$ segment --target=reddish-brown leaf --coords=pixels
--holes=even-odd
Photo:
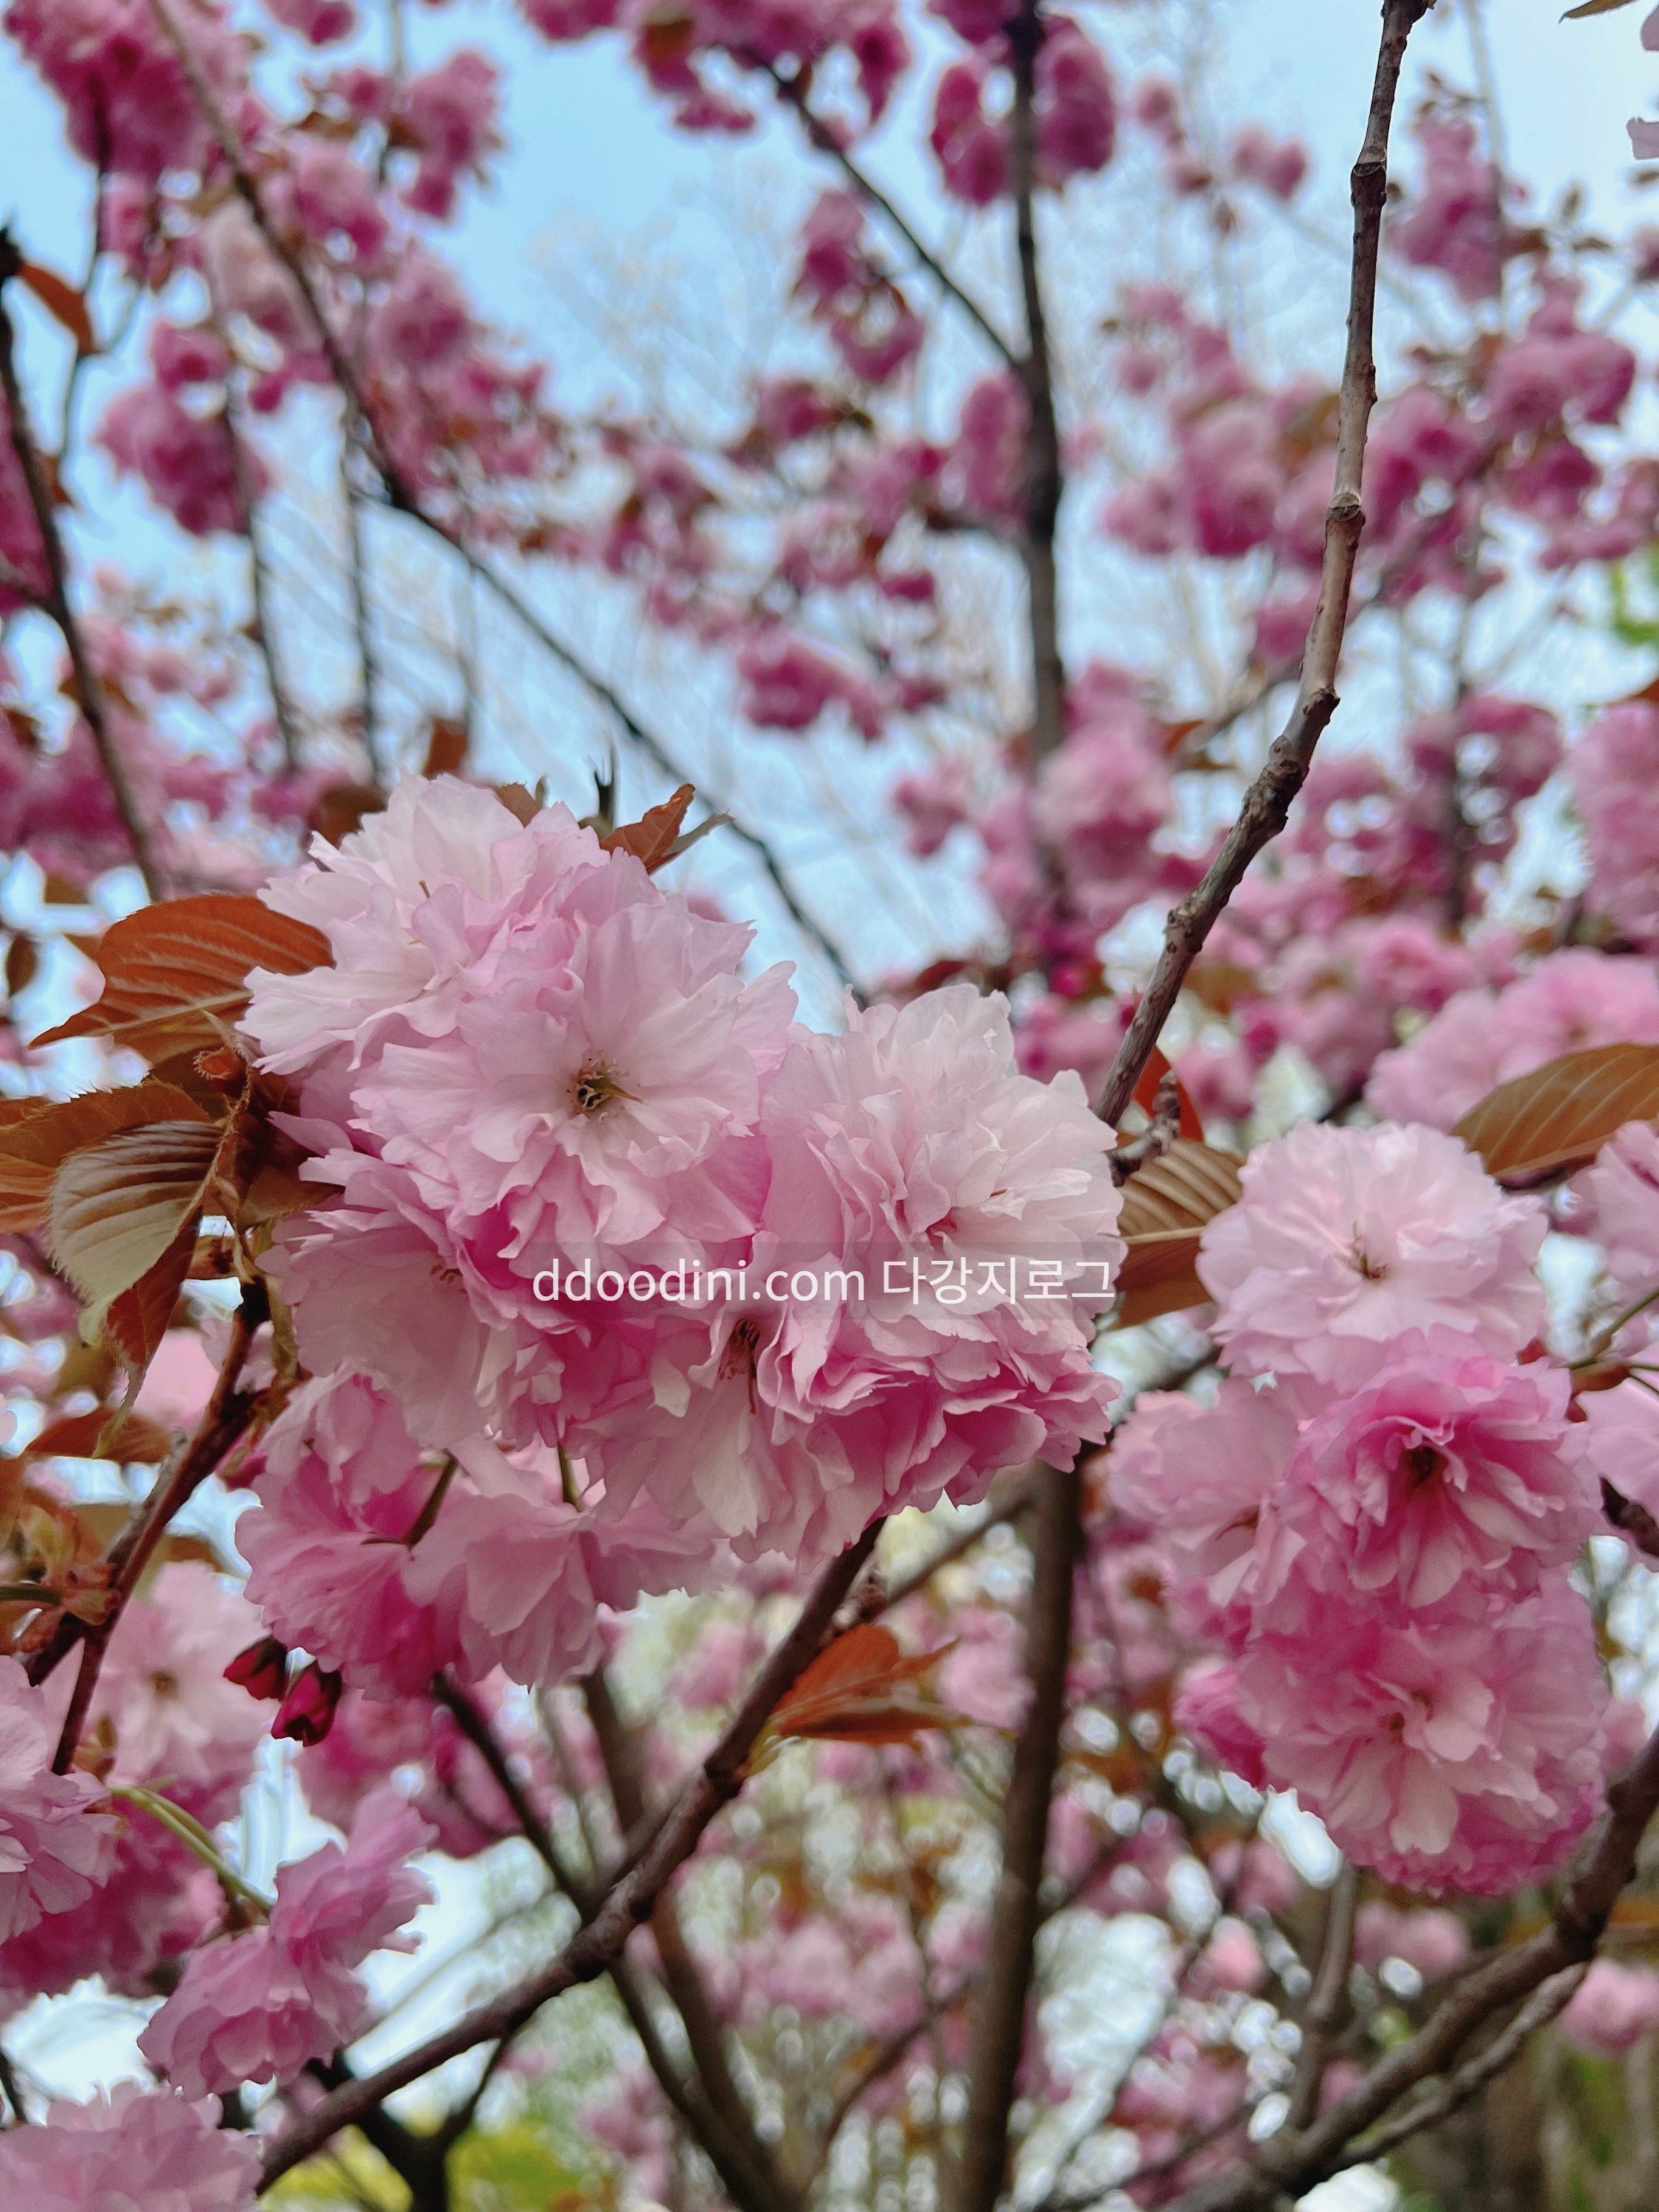
[[[447,717],[434,717],[430,724],[428,747],[422,774],[428,778],[446,775],[458,775],[465,761],[470,742],[470,729],[465,720]]]
[[[1463,1116],[1453,1132],[1480,1158],[1493,1178],[1510,1188],[1522,1188],[1589,1163],[1626,1122],[1659,1118],[1659,1046],[1622,1043],[1569,1054],[1498,1086]]]
[[[1164,1079],[1173,1072],[1165,1056],[1155,1045],[1132,1096],[1134,1102],[1150,1116],[1155,1112],[1158,1093]],[[1205,1137],[1201,1121],[1186,1091],[1176,1078],[1179,1114],[1178,1135],[1202,1145]]]
[[[775,1709],[768,1735],[775,1741],[790,1737],[880,1743],[912,1742],[920,1730],[966,1725],[965,1717],[943,1708],[911,1686],[945,1656],[940,1650],[906,1657],[891,1632],[878,1625],[862,1624],[843,1634],[805,1671]]]
[[[171,1278],[168,1313],[194,1252],[196,1227],[221,1144],[221,1131],[198,1118],[131,1128],[70,1154],[55,1176],[48,1227],[54,1261],[88,1304],[85,1333],[90,1336],[115,1301],[144,1284],[158,1267]],[[162,1296],[160,1278],[147,1294],[153,1302]]]
[[[167,1455],[171,1440],[167,1431],[142,1414],[126,1410],[113,1415],[100,1407],[85,1413],[63,1417],[47,1424],[27,1445],[24,1457],[101,1458],[122,1463],[155,1464]],[[112,1432],[100,1449],[106,1429]]]
[[[600,841],[605,850],[627,852],[640,860],[648,871],[655,871],[672,857],[680,837],[686,813],[695,795],[695,787],[689,783],[680,786],[668,800],[649,810],[640,821],[618,827]]]
[[[525,786],[518,782],[508,782],[493,787],[495,794],[503,805],[523,824],[527,826],[540,811],[536,798]]]
[[[307,925],[276,913],[254,896],[211,894],[147,906],[111,926],[95,953],[106,980],[100,1000],[34,1041],[42,1045],[84,1036],[101,1036],[138,1050],[151,1060],[224,1044],[248,1001],[247,976],[256,968],[294,975],[332,961],[327,939]]]
[[[1178,1137],[1169,1151],[1141,1167],[1125,1187],[1119,1230],[1128,1248],[1116,1282],[1124,1297],[1115,1325],[1127,1328],[1206,1302],[1209,1295],[1194,1271],[1200,1240],[1207,1224],[1237,1201],[1241,1193],[1238,1163],[1226,1152]]]
[[[122,1090],[87,1093],[61,1103],[31,1100],[0,1102],[0,1230],[15,1233],[39,1228],[46,1218],[54,1176],[70,1154],[125,1131],[159,1122],[208,1121],[208,1115],[198,1102],[171,1084],[152,1081]]]
[[[25,260],[17,269],[18,277],[53,318],[75,338],[78,355],[91,355],[98,349],[84,295],[51,270]]]

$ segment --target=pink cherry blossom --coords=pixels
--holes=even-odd
[[[286,1644],[301,1647],[357,1684],[385,1693],[420,1692],[456,1654],[431,1610],[410,1595],[414,1555],[407,1541],[443,1481],[443,1468],[423,1459],[392,1406],[363,1378],[346,1374],[306,1384],[290,1401],[266,1439],[263,1468],[254,1486],[261,1505],[237,1522],[237,1546],[251,1566],[247,1594]]]
[[[1544,1297],[1531,1268],[1546,1234],[1547,1216],[1536,1199],[1504,1195],[1456,1140],[1419,1125],[1358,1129],[1304,1122],[1256,1151],[1243,1170],[1243,1199],[1205,1231],[1198,1273],[1218,1305],[1214,1331],[1236,1371],[1303,1375],[1352,1389],[1376,1373],[1404,1334],[1444,1329],[1474,1353],[1512,1358],[1541,1328]]]
[[[276,1903],[266,1924],[222,1939],[191,1954],[180,1983],[139,2038],[144,2055],[186,2095],[224,2094],[248,2081],[290,2081],[312,2060],[325,2057],[361,2033],[368,2017],[368,1994],[355,1970],[376,1949],[412,1950],[415,1941],[397,1932],[431,1894],[426,1882],[403,1863],[429,1840],[432,1832],[395,1790],[387,1787],[364,1799],[345,1850],[333,1843],[278,1871]]]
[[[129,2081],[83,2104],[54,2102],[43,2125],[15,2127],[0,2136],[0,2190],[40,2212],[253,2212],[259,2173],[258,2146],[249,2136],[223,2128],[216,2101],[190,2102],[172,2087],[146,2090]]]
[[[1650,965],[1577,947],[1547,955],[1529,974],[1503,988],[1461,991],[1406,1045],[1378,1060],[1367,1089],[1366,1102],[1381,1115],[1449,1129],[1496,1085],[1571,1052],[1619,1042],[1659,1042],[1659,978]]]
[[[1607,1697],[1587,1607],[1563,1578],[1546,1581],[1534,1595],[1474,1620],[1419,1613],[1406,1624],[1333,1600],[1294,1635],[1258,1637],[1238,1664],[1240,1712],[1263,1740],[1266,1775],[1277,1787],[1294,1789],[1346,1852],[1389,1881],[1437,1893],[1450,1887],[1496,1894],[1556,1867],[1589,1820],[1599,1790],[1599,1717]]]
[[[1560,2017],[1560,2032],[1565,2040],[1578,2050],[1599,2057],[1616,2057],[1630,2050],[1659,2026],[1659,1974],[1643,1966],[1626,1966],[1602,1957],[1593,1961],[1586,1976]]]
[[[1601,1519],[1586,1467],[1581,1425],[1568,1422],[1571,1376],[1547,1364],[1510,1368],[1431,1336],[1427,1349],[1406,1354],[1310,1423],[1297,1443],[1275,1504],[1270,1589],[1292,1574],[1330,1592],[1389,1593],[1404,1609],[1431,1606],[1459,1591],[1515,1593],[1534,1588],[1541,1568],[1571,1563]]]
[[[112,1864],[115,1821],[105,1809],[106,1792],[94,1777],[78,1771],[58,1776],[51,1771],[58,1735],[43,1692],[32,1686],[17,1660],[0,1657],[0,1942],[34,1926],[41,1918],[80,1906],[108,1876]]]
[[[1573,1178],[1571,1187],[1577,1206],[1570,1226],[1601,1244],[1608,1273],[1627,1302],[1643,1296],[1659,1284],[1659,1131],[1649,1121],[1627,1123],[1600,1152],[1592,1164]]]
[[[1659,1400],[1640,1378],[1631,1378],[1610,1390],[1588,1392],[1579,1401],[1586,1431],[1585,1455],[1591,1473],[1659,1520]]]

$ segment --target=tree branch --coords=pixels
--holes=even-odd
[[[1351,1864],[1344,1863],[1328,1895],[1320,1960],[1303,2027],[1303,2041],[1286,2124],[1292,2128],[1304,2127],[1316,2113],[1331,2044],[1346,2008],[1358,1890],[1358,1870]]]
[[[1326,520],[1321,595],[1310,632],[1297,698],[1218,854],[1198,886],[1168,915],[1163,951],[1107,1076],[1097,1110],[1115,1127],[1131,1097],[1194,958],[1252,861],[1282,829],[1339,700],[1335,687],[1364,514],[1359,498],[1369,422],[1376,394],[1374,330],[1381,223],[1388,179],[1388,145],[1401,70],[1410,33],[1434,0],[1384,0],[1382,36],[1366,131],[1351,179],[1354,226],[1346,349],[1340,386],[1334,488]]]
[[[1420,2030],[1376,2063],[1359,2084],[1302,2131],[1288,2130],[1263,2145],[1250,2163],[1196,2187],[1181,2198],[1174,2212],[1265,2212],[1284,2197],[1294,2199],[1363,2154],[1354,2140],[1418,2083],[1443,2073],[1485,2023],[1570,1968],[1585,1964],[1595,1955],[1616,1899],[1634,1870],[1638,1851],[1659,1800],[1659,1733],[1655,1733],[1629,1774],[1608,1788],[1604,1810],[1547,1927],[1523,1943],[1499,1951],[1460,1979]]]
[[[69,595],[67,563],[44,465],[30,430],[28,414],[16,366],[15,330],[3,300],[3,289],[21,266],[21,256],[9,233],[0,229],[0,383],[9,415],[10,438],[40,532],[50,586],[40,604],[59,629],[69,654],[79,706],[89,729],[118,817],[151,900],[163,896],[162,880],[148,829],[141,815],[109,726],[103,689],[89,657]]]
[[[65,1772],[71,1763],[97,1683],[106,1649],[126,1605],[174,1516],[218,1465],[248,1424],[256,1400],[236,1388],[255,1333],[269,1310],[262,1285],[245,1285],[219,1375],[198,1428],[173,1464],[161,1470],[152,1488],[106,1556],[111,1573],[108,1610],[102,1620],[90,1626],[65,1613],[52,1640],[26,1662],[31,1682],[42,1683],[77,1641],[84,1642],[82,1660],[55,1757],[54,1771]]]
[[[1027,349],[1015,367],[1030,410],[1024,491],[1022,549],[1027,575],[1033,690],[1033,722],[1029,750],[1033,767],[1059,749],[1065,738],[1065,676],[1059,640],[1055,534],[1063,486],[1051,367],[1035,228],[1036,155],[1035,70],[1045,33],[1038,0],[1026,0],[1007,29],[1015,88],[1009,125],[1018,259]]]
[[[878,1522],[821,1573],[793,1628],[767,1661],[718,1743],[669,1812],[639,1863],[610,1888],[592,1918],[542,1970],[371,2076],[334,2093],[268,2146],[262,2170],[264,2190],[389,2094],[477,2045],[510,2034],[551,1998],[611,1969],[635,1928],[649,1918],[665,1885],[694,1850],[714,1816],[740,1791],[748,1758],[779,1700],[821,1649],[839,1606],[872,1551],[881,1525]]]
[[[1026,1666],[1033,1692],[1017,1742],[1004,1811],[1001,1873],[991,1915],[989,1947],[973,2024],[973,2058],[954,2196],[955,2212],[992,2212],[1002,2189],[1008,2154],[1009,2113],[1023,2049],[1053,1784],[1058,1758],[1071,1640],[1073,1576],[1079,1547],[1080,1478],[1078,1472],[1044,1468],[1036,1482],[1034,1582],[1028,1611]]]
[[[926,245],[891,200],[854,160],[834,130],[809,106],[802,73],[786,77],[775,65],[757,55],[749,56],[752,64],[770,77],[781,100],[794,111],[811,146],[834,161],[856,192],[885,219],[939,286],[957,306],[1007,366],[1019,373],[1022,365],[1018,353],[987,313]]]
[[[361,445],[381,480],[390,507],[426,529],[457,555],[547,652],[615,717],[628,735],[675,785],[698,781],[639,721],[617,693],[573,647],[555,634],[519,592],[469,547],[442,520],[429,512],[389,454],[380,435],[355,368],[332,329],[303,258],[271,221],[236,131],[219,103],[165,0],[148,0],[152,14],[186,74],[198,105],[228,164],[235,187],[264,242],[290,275],[301,295],[347,409],[349,434]],[[714,811],[726,814],[733,834],[755,852],[792,921],[818,949],[844,987],[855,988],[851,969],[834,941],[801,906],[767,840],[740,825],[719,796],[703,790]]]

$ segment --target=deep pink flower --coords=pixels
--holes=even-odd
[[[1600,1783],[1600,1716],[1607,1698],[1588,1608],[1562,1576],[1551,1576],[1534,1595],[1473,1620],[1422,1612],[1401,1623],[1334,1597],[1302,1620],[1292,1633],[1258,1636],[1237,1666],[1240,1713],[1263,1741],[1266,1776],[1317,1814],[1339,1846],[1386,1880],[1437,1893],[1451,1887],[1498,1894],[1557,1866],[1592,1816]]]

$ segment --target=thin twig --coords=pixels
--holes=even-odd
[[[271,220],[238,133],[223,111],[165,0],[148,0],[152,13],[181,63],[200,110],[220,147],[238,192],[264,241],[294,279],[318,332],[319,342],[347,407],[349,427],[383,482],[389,505],[432,533],[459,556],[549,653],[572,674],[674,784],[697,781],[636,718],[611,684],[599,676],[581,654],[554,633],[520,592],[426,507],[386,449],[356,370],[329,322],[303,257]],[[792,921],[818,949],[844,987],[856,988],[848,961],[822,927],[802,908],[768,841],[732,818],[728,806],[705,788],[703,793],[716,812],[726,814],[733,835],[755,852]]]
[[[1626,1777],[1608,1786],[1604,1809],[1547,1925],[1523,1943],[1499,1950],[1460,1980],[1416,2033],[1376,2062],[1357,2086],[1302,2130],[1286,2130],[1263,2145],[1249,2162],[1194,2189],[1181,2197],[1174,2212],[1264,2212],[1282,2197],[1295,2199],[1352,2161],[1354,2142],[1417,2084],[1444,2073],[1482,2026],[1568,1968],[1587,1963],[1595,1954],[1616,1899],[1634,1871],[1638,1850],[1659,1801],[1659,1733],[1655,1734]]]
[[[805,82],[800,74],[787,76],[775,65],[757,55],[749,58],[771,78],[781,100],[795,112],[811,146],[834,161],[856,192],[884,218],[932,276],[1011,368],[1020,370],[1020,355],[983,307],[963,288],[942,261],[922,240],[888,195],[858,166],[836,132],[809,105]]]
[[[1004,1809],[1001,1870],[990,1920],[989,1946],[973,2023],[973,2057],[954,2197],[957,2212],[992,2212],[1002,2189],[1008,2153],[1009,2118],[1024,2038],[1054,1779],[1058,1760],[1070,1648],[1074,1571],[1079,1551],[1080,1478],[1077,1472],[1045,1468],[1036,1483],[1034,1580],[1027,1612],[1026,1664],[1032,1695],[1018,1738]]]
[[[1163,951],[1107,1076],[1098,1106],[1102,1117],[1115,1127],[1156,1043],[1192,963],[1253,860],[1282,829],[1337,703],[1336,681],[1364,514],[1359,495],[1369,423],[1376,390],[1373,338],[1382,216],[1387,188],[1389,139],[1401,70],[1410,33],[1434,0],[1384,0],[1382,37],[1366,131],[1351,179],[1354,230],[1346,349],[1340,392],[1334,489],[1326,520],[1321,595],[1310,629],[1297,700],[1218,855],[1194,890],[1172,910],[1166,921]]]
[[[49,580],[47,594],[37,599],[58,627],[68,651],[79,706],[92,737],[118,817],[151,900],[163,896],[164,885],[149,830],[141,815],[110,727],[102,687],[93,665],[70,599],[66,557],[43,460],[33,436],[15,359],[15,330],[3,299],[3,287],[17,274],[22,258],[9,233],[0,229],[0,387],[8,410],[10,441],[22,475],[42,543]]]
[[[1063,485],[1053,379],[1036,234],[1036,68],[1046,31],[1037,0],[1026,0],[1007,27],[1014,85],[1009,126],[1018,252],[1026,336],[1026,350],[1016,368],[1028,407],[1021,547],[1026,571],[1034,715],[1028,751],[1033,767],[1039,764],[1062,745],[1065,737],[1065,676],[1059,637],[1058,574],[1054,541]]]
[[[110,1575],[107,1610],[102,1620],[88,1626],[66,1613],[50,1642],[26,1662],[30,1680],[37,1685],[46,1680],[77,1642],[84,1641],[85,1651],[54,1762],[55,1771],[68,1771],[97,1684],[105,1650],[124,1609],[173,1517],[217,1466],[249,1424],[256,1400],[236,1388],[255,1332],[268,1313],[263,1285],[246,1285],[232,1323],[230,1338],[216,1384],[197,1430],[172,1462],[161,1470],[150,1492],[106,1555]]]
[[[1427,2126],[1437,2125],[1513,2062],[1533,2033],[1553,2021],[1565,2008],[1589,1971],[1588,1962],[1565,1970],[1540,1985],[1512,2021],[1483,2051],[1455,2072],[1439,2089],[1406,2112],[1351,2145],[1344,2156],[1344,2165],[1369,2162],[1383,2155]]]
[[[1358,1891],[1358,1874],[1352,1865],[1345,1863],[1329,1892],[1319,1964],[1303,2025],[1303,2042],[1285,2124],[1296,2129],[1304,2127],[1316,2113],[1331,2044],[1340,2026],[1347,2003]]]
[[[747,1761],[775,1705],[820,1650],[836,1610],[870,1555],[881,1524],[876,1523],[821,1574],[793,1628],[765,1663],[735,1717],[666,1816],[650,1847],[631,1871],[610,1888],[592,1920],[539,1972],[362,2081],[337,2090],[298,2119],[267,2148],[261,2172],[264,2190],[386,2096],[474,2046],[514,2033],[549,2000],[610,1970],[635,1929],[650,1917],[659,1895],[696,1847],[710,1820],[740,1791]]]

